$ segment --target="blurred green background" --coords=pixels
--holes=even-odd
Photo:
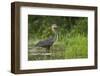
[[[88,18],[86,17],[73,17],[57,16],[50,16],[34,15],[28,15],[28,51],[29,49],[28,54],[28,60],[48,60],[53,59],[51,60],[56,59],[72,59],[83,58],[87,58],[88,56]],[[51,29],[51,25],[53,24],[57,24],[58,28],[58,39],[50,49],[51,53],[51,55],[46,55],[38,54],[40,55],[36,54],[36,55],[33,53],[40,53],[44,52],[45,49],[43,48],[38,48],[34,47],[35,44],[41,40],[44,40],[51,36],[53,34]]]

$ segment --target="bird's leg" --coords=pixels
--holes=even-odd
[[[50,59],[51,59],[50,51],[50,47],[48,47],[46,48],[47,54],[47,58]]]
[[[50,47],[47,47],[46,50],[49,54],[50,50],[49,52],[50,48]]]

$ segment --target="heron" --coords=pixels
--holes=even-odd
[[[51,29],[53,33],[53,35],[46,39],[38,42],[35,46],[37,47],[41,47],[46,49],[47,52],[49,52],[50,48],[58,38],[57,29],[58,28],[56,24],[52,24]]]

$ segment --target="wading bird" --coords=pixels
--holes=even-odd
[[[40,41],[34,46],[39,47],[47,48],[46,49],[46,51],[49,52],[50,48],[57,39],[58,38],[57,29],[58,28],[56,24],[52,24],[51,28],[53,33],[54,34],[47,39],[42,41]]]

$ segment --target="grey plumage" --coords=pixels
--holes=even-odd
[[[46,47],[52,45],[54,43],[53,38],[48,38],[48,39],[41,41],[39,41],[36,45],[36,46],[41,47]]]
[[[50,49],[50,48],[56,40],[58,35],[57,35],[56,31],[57,27],[56,24],[53,24],[52,27],[52,31],[55,33],[47,39],[42,41],[40,41],[34,46],[39,47],[47,48],[46,49],[48,53]]]

